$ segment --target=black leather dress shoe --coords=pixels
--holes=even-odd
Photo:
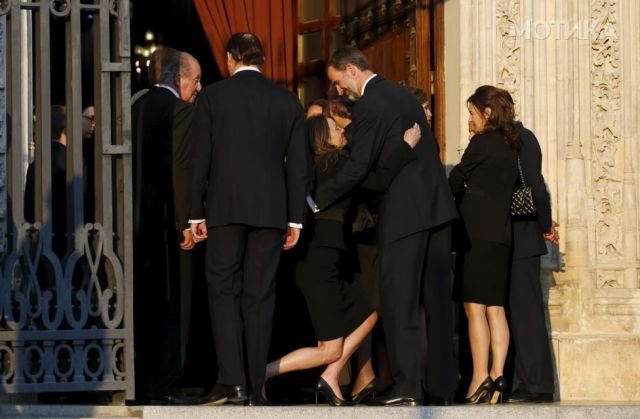
[[[424,405],[427,406],[451,406],[455,404],[453,399],[440,397],[436,396],[428,395],[424,398]]]
[[[519,391],[512,394],[504,396],[503,401],[505,403],[549,403],[553,402],[553,394],[549,393],[522,392]]]
[[[376,397],[367,401],[366,400],[366,405],[371,406],[415,406],[421,403],[421,400],[413,397],[405,396],[387,395],[389,396],[384,396]]]
[[[200,398],[189,398],[175,394],[164,394],[166,395],[159,396],[150,401],[151,404],[166,405],[184,406],[200,404]]]
[[[244,405],[247,406],[272,406],[273,404],[266,399],[262,397],[255,397],[252,395],[248,397],[248,399],[244,401]]]
[[[246,388],[244,385],[237,385],[217,384],[209,394],[205,398],[202,404],[209,405],[219,405],[228,402],[234,404],[242,404],[248,398]]]

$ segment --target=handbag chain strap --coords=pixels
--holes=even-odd
[[[521,162],[519,155],[518,153],[517,159],[519,174],[521,182],[523,188],[526,188],[526,185],[522,169]]]

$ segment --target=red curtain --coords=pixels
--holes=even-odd
[[[233,32],[251,32],[258,36],[262,43],[265,51],[266,61],[262,70],[265,76],[275,82],[293,91],[295,71],[294,52],[297,43],[295,38],[293,8],[293,0],[193,0],[217,64],[223,76],[227,76],[225,45]]]

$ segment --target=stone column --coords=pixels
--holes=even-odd
[[[640,374],[640,298],[638,275],[638,197],[640,193],[638,131],[640,77],[636,74],[640,64],[640,5],[634,0],[569,0],[550,2],[531,0],[460,0],[459,5],[445,5],[445,58],[448,66],[456,64],[449,52],[458,57],[460,72],[446,72],[447,93],[458,92],[458,102],[447,97],[447,133],[457,133],[458,138],[448,134],[448,149],[464,150],[467,144],[465,99],[481,84],[494,84],[509,90],[515,99],[519,117],[539,138],[544,156],[543,170],[553,201],[553,217],[561,223],[561,242],[544,260],[543,285],[550,287],[548,303],[557,368],[559,394],[563,400],[640,400],[640,388],[636,385]],[[456,164],[461,153],[448,153],[448,163]]]

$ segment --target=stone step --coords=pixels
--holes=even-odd
[[[0,418],[7,419],[57,418],[64,419],[94,418],[103,419],[111,418],[116,419],[261,419],[391,419],[459,419],[463,418],[484,419],[500,418],[537,419],[575,419],[579,418],[600,419],[640,419],[640,403],[621,404],[609,403],[578,403],[562,402],[564,403],[542,404],[460,406],[442,407],[394,407],[387,408],[362,406],[337,408],[326,406],[312,406],[308,405],[264,407],[218,406],[199,406],[179,407],[157,406],[124,407],[118,406],[6,405],[0,405]]]

